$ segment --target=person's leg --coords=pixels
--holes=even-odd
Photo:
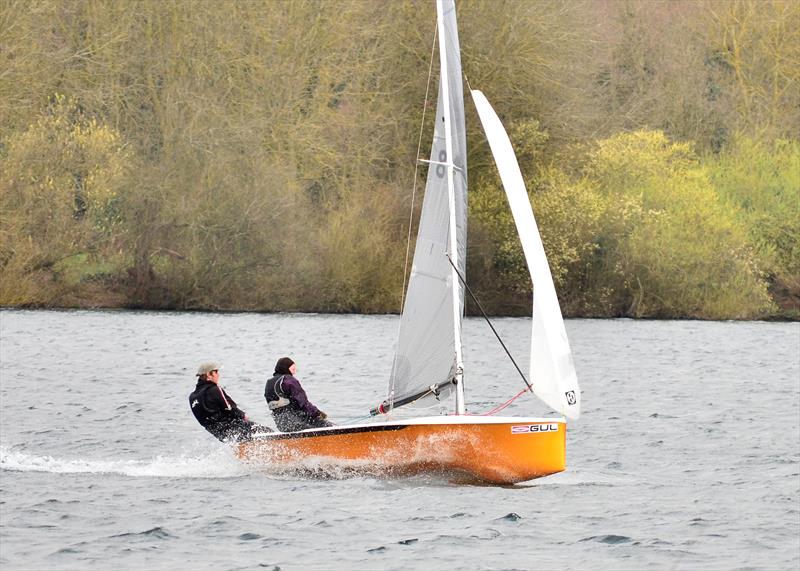
[[[308,423],[308,428],[315,428],[328,427],[335,426],[329,421],[324,419],[318,418],[314,418],[316,419],[311,419]]]
[[[291,410],[277,412],[273,411],[273,416],[278,430],[282,432],[294,432],[308,428],[306,421]]]

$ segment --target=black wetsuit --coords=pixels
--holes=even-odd
[[[252,421],[247,420],[244,411],[238,408],[235,402],[219,385],[207,380],[199,380],[194,390],[189,396],[189,403],[193,414],[200,424],[213,435],[221,441],[236,440],[234,441],[249,440],[254,432],[259,432],[267,428],[255,425]]]

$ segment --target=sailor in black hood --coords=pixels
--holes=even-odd
[[[327,419],[327,415],[310,402],[298,379],[294,377],[298,367],[290,357],[282,357],[276,362],[274,374],[266,383],[264,395],[278,429],[283,432],[292,432],[309,428],[319,428],[333,425]]]

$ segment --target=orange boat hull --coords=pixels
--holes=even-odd
[[[445,422],[417,420],[406,423],[400,422],[310,430],[293,433],[274,433],[237,445],[237,454],[242,460],[261,465],[277,471],[304,472],[339,475],[364,474],[394,476],[398,475],[435,474],[462,476],[495,484],[512,484],[563,471],[566,465],[566,424],[563,420],[512,418],[481,421],[467,416],[463,422],[450,418]]]

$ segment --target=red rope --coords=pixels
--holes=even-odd
[[[497,406],[493,409],[488,412],[479,415],[485,416],[489,416],[501,411],[508,406],[515,400],[530,389],[526,388],[518,393],[513,397],[504,403]]]
[[[522,390],[513,397],[504,403],[497,406],[491,410],[485,413],[481,413],[477,414],[467,413],[467,415],[474,416],[487,416],[492,415],[503,410],[519,397],[529,390],[528,388]]]

